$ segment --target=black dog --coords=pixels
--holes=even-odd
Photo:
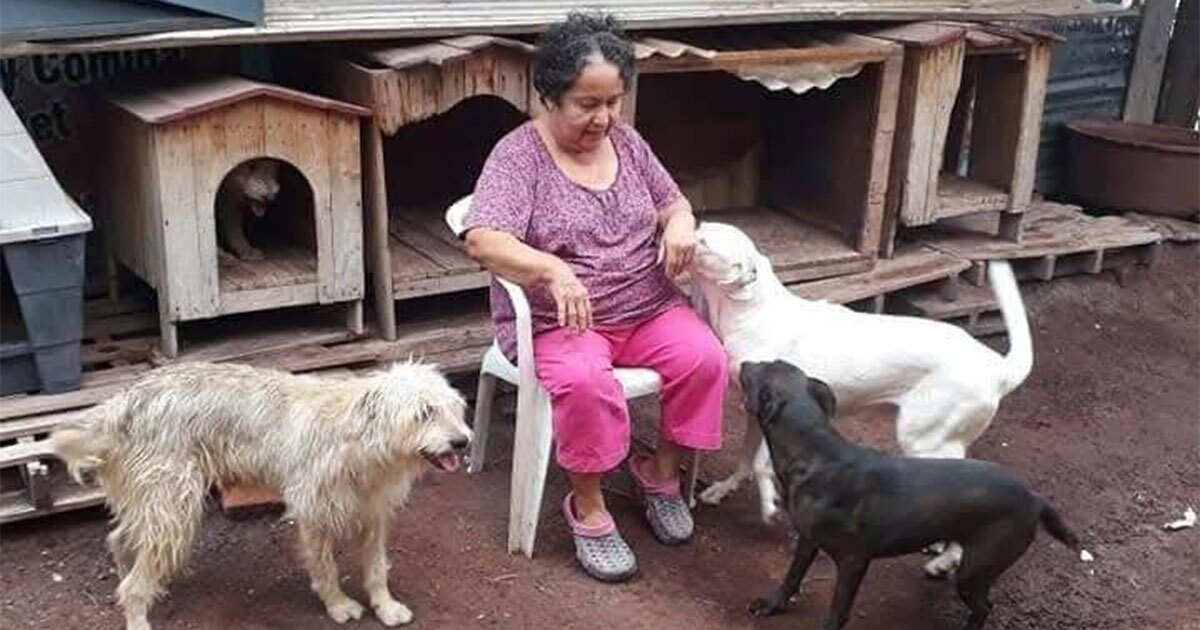
[[[770,598],[754,600],[749,609],[755,617],[778,613],[796,591],[819,549],[828,553],[837,565],[836,590],[825,630],[837,630],[845,624],[854,598],[871,559],[913,553],[937,541],[956,541],[965,549],[956,580],[958,594],[970,609],[967,630],[981,629],[990,612],[989,591],[994,581],[1023,554],[1034,539],[1039,523],[1056,539],[1079,553],[1079,543],[1054,510],[999,466],[976,460],[903,458],[855,445],[843,438],[829,423],[835,412],[835,398],[829,387],[786,362],[744,363],[739,370],[746,408],[760,422],[791,520],[800,538],[785,581]]]

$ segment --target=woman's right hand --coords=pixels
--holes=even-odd
[[[592,326],[592,311],[589,297],[586,289],[566,263],[559,259],[548,274],[547,287],[556,302],[558,322],[559,326],[566,326],[578,332],[582,332]]]

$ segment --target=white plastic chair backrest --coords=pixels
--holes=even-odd
[[[451,205],[447,210],[445,214],[445,221],[448,226],[455,235],[461,237],[464,230],[464,225],[465,217],[470,207],[472,196],[468,195],[463,197]]]

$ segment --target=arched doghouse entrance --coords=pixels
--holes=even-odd
[[[221,292],[257,290],[317,282],[318,272],[318,250],[312,185],[297,167],[284,160],[268,157],[255,157],[239,163],[224,176],[213,200],[215,236],[219,250],[218,273]]]

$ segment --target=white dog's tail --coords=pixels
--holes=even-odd
[[[105,464],[106,458],[113,445],[111,439],[101,431],[103,414],[108,413],[108,405],[101,404],[85,412],[83,417],[78,421],[64,426],[51,434],[51,440],[56,455],[66,463],[70,475],[77,483],[84,484],[84,474],[94,471]]]
[[[1002,260],[993,260],[988,263],[987,274],[1009,336],[1010,348],[1004,359],[1005,374],[1002,394],[1006,395],[1018,387],[1030,373],[1033,365],[1033,351],[1031,334],[1026,312],[1014,274],[1008,261]]]

